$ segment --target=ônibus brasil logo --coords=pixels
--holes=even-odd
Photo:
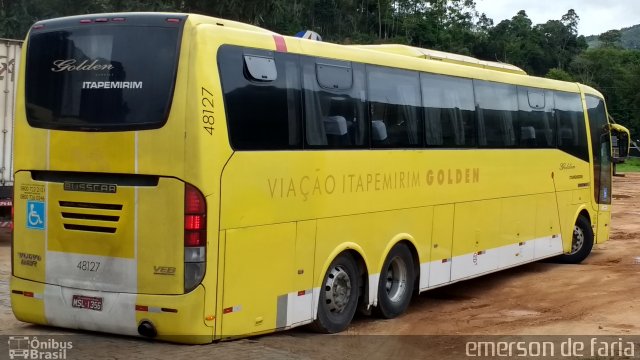
[[[8,342],[9,359],[39,359],[67,359],[67,350],[73,349],[73,345],[71,341],[61,341],[54,339],[41,340],[36,337],[22,336],[10,336]]]

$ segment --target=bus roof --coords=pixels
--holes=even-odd
[[[385,44],[381,45],[351,45],[357,47],[384,52],[425,59],[436,60],[451,63],[476,67],[518,74],[527,75],[525,71],[520,68],[513,65],[504,63],[482,60],[468,56],[440,51],[398,44]]]
[[[98,22],[105,23],[114,22],[114,19],[123,19],[134,18],[138,19],[151,18],[164,18],[168,19],[175,18],[185,18],[194,25],[203,24],[215,24],[219,26],[256,32],[259,33],[276,34],[275,32],[256,26],[240,22],[196,14],[160,12],[125,12],[121,13],[100,13],[62,17],[38,21],[33,25],[46,25],[48,26],[60,24],[66,26],[74,22],[79,22],[85,20],[89,23],[93,22],[97,19],[102,19]]]

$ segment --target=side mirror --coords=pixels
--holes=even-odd
[[[614,164],[623,163],[629,155],[630,141],[630,134],[629,130],[622,126],[618,124],[610,124],[611,137],[613,154],[612,155],[612,160]]]

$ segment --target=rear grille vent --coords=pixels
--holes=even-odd
[[[118,223],[120,219],[120,212],[123,208],[123,205],[119,204],[91,203],[81,202],[60,201],[59,203],[61,210],[61,216],[63,220],[63,225],[66,230],[107,233],[112,234],[116,232]]]
[[[111,227],[91,226],[84,225],[70,224],[64,224],[64,228],[68,230],[85,231],[93,232],[110,233],[114,233],[116,232],[116,228]]]
[[[62,212],[62,216],[63,218],[74,219],[95,220],[102,221],[109,221],[116,222],[119,220],[119,216],[102,215],[86,214],[72,213],[66,212]]]
[[[116,210],[122,210],[123,206],[124,205],[112,204],[92,203],[76,202],[60,201],[59,204],[63,207],[71,207],[80,208],[93,209]]]

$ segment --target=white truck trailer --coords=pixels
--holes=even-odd
[[[8,228],[12,226],[11,221],[11,212],[13,201],[13,131],[14,125],[15,105],[18,71],[21,54],[22,41],[18,40],[0,39],[0,119],[2,126],[0,136],[0,228]]]

